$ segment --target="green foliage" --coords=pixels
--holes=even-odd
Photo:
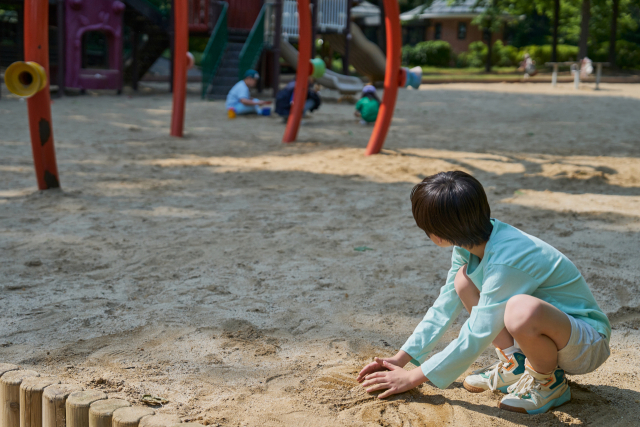
[[[623,40],[618,40],[616,43],[616,66],[622,69],[636,69],[640,68],[640,46],[631,42]],[[609,54],[609,42],[605,42],[595,46],[591,46],[588,52],[588,57],[595,62],[607,62]]]
[[[436,41],[426,41],[418,43],[414,46],[407,45],[402,48],[402,57],[404,65],[418,66],[422,65],[443,66],[445,67],[450,65],[453,57],[453,53],[450,44],[445,41],[438,40]]]
[[[552,54],[552,45],[547,45],[537,46],[526,46],[520,49],[521,54],[520,59],[525,53],[529,53],[532,58],[536,63],[538,67],[544,66],[544,62],[550,62]],[[560,62],[573,61],[577,60],[578,54],[578,46],[562,45],[557,45],[557,61]]]
[[[551,45],[535,46],[537,45],[526,46],[519,49],[513,46],[503,44],[499,39],[494,43],[492,51],[492,65],[504,67],[512,66],[517,67],[523,58],[525,53],[529,53],[539,68],[551,60],[551,53],[552,49]],[[487,46],[484,42],[478,41],[470,44],[469,51],[458,54],[456,61],[456,66],[461,67],[481,67],[485,64],[488,51]],[[558,62],[577,60],[578,49],[576,46],[558,45]]]

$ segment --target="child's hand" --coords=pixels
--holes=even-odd
[[[420,369],[416,369],[408,371],[385,360],[382,363],[383,369],[388,369],[388,372],[377,372],[366,375],[365,380],[362,384],[368,393],[380,390],[387,390],[378,396],[379,399],[385,398],[395,394],[401,393],[411,389],[421,384],[427,380]],[[370,363],[365,369],[369,366],[374,365]]]
[[[381,359],[376,357],[373,362],[365,366],[360,372],[356,380],[359,382],[363,382],[366,376],[375,372],[383,370],[388,370],[384,366],[382,362],[392,360],[390,359]]]

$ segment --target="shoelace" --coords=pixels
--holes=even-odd
[[[510,387],[508,391],[513,394],[521,398],[522,397],[530,394],[534,389],[539,390],[541,386],[541,382],[532,376],[526,371],[519,380],[519,381]]]
[[[489,372],[489,386],[490,390],[495,391],[498,387],[499,371],[503,368],[507,368],[511,362],[502,362],[501,360],[487,367],[481,369],[475,373]]]
[[[510,362],[505,362],[499,361],[491,371],[489,375],[490,385],[489,383],[490,389],[490,390],[495,391],[498,387],[499,371],[504,368],[506,369],[510,364]]]

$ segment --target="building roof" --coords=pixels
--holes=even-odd
[[[421,6],[415,8],[400,15],[400,21],[409,21],[417,19],[444,18],[471,18],[477,16],[487,8],[483,7],[473,7],[477,4],[477,0],[461,0],[451,4],[446,0],[435,0],[429,7]]]
[[[354,19],[358,19],[362,18],[364,20],[364,24],[368,26],[375,26],[380,25],[380,8],[373,4],[366,1],[362,1],[356,6],[352,7],[351,12],[351,17]]]

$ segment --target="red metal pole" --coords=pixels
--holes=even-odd
[[[173,104],[171,126],[171,136],[182,137],[183,133],[185,109],[187,74],[188,29],[188,0],[175,0],[173,12],[174,18],[174,60],[173,71]]]
[[[284,143],[294,142],[297,136],[299,126],[303,113],[304,105],[306,101],[308,88],[308,80],[311,69],[311,20],[309,4],[309,0],[297,0],[299,20],[298,28],[299,32],[299,52],[293,103],[289,116],[283,140]]]
[[[33,156],[38,186],[40,190],[60,187],[56,160],[52,127],[49,77],[48,6],[48,0],[25,0],[24,7],[24,53],[25,61],[38,63],[45,69],[47,77],[46,87],[27,99],[29,123]]]
[[[366,155],[377,154],[381,149],[384,143],[392,118],[397,98],[401,60],[401,30],[399,18],[399,8],[397,0],[384,0],[386,36],[386,63],[383,99],[375,125],[365,153]]]

